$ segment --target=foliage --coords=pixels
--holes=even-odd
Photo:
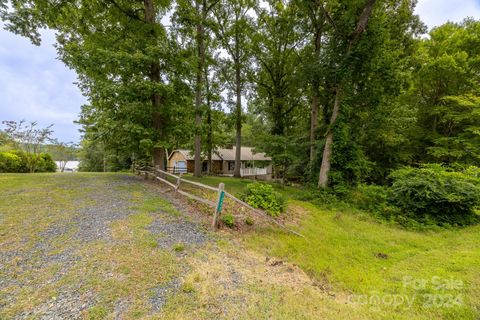
[[[390,194],[390,201],[403,210],[403,214],[411,218],[424,222],[433,221],[440,224],[461,225],[469,224],[478,220],[478,217],[474,210],[480,205],[480,184],[476,183],[472,178],[460,172],[454,172],[448,171],[440,165],[430,165],[419,168],[405,168],[394,171],[390,176],[392,183]]]
[[[0,171],[1,173],[12,172],[22,172],[21,170],[22,164],[22,160],[19,156],[14,153],[10,152],[0,152]]]
[[[7,29],[39,43],[39,28],[47,27],[56,31],[59,58],[79,75],[78,86],[88,98],[88,104],[83,105],[79,122],[84,133],[81,152],[82,170],[95,171],[123,170],[136,162],[164,164],[165,154],[173,149],[194,147],[209,156],[216,147],[237,142],[267,153],[273,160],[273,176],[284,183],[297,182],[331,187],[326,193],[317,193],[317,201],[327,202],[347,198],[355,186],[362,183],[387,185],[390,172],[405,166],[415,166],[421,163],[439,163],[451,166],[478,166],[480,162],[480,120],[479,73],[480,22],[470,18],[458,23],[449,23],[433,28],[426,37],[426,28],[415,13],[416,0],[383,1],[337,0],[320,1],[278,0],[259,2],[248,0],[109,1],[89,0],[51,2],[42,0],[4,1],[0,13]],[[390,209],[369,207],[371,202],[377,201],[374,188],[361,186],[357,189],[360,206],[390,216]],[[200,171],[198,151],[196,159],[196,176]],[[10,143],[20,139],[10,134]],[[29,163],[29,171],[35,171],[35,164]],[[165,21],[169,15],[171,24]]]
[[[55,172],[57,168],[56,164],[53,160],[52,156],[50,154],[46,153],[41,153],[37,156],[39,157],[37,166],[35,172]]]
[[[248,185],[247,186],[245,193],[242,198],[245,201],[253,207],[256,208],[260,208],[266,210],[270,215],[274,216],[278,216],[282,212],[283,212],[286,206],[286,199],[279,193],[274,191],[273,187],[269,184],[255,182]]]
[[[233,215],[228,213],[221,216],[221,220],[227,227],[232,228],[235,226],[235,223]]]
[[[389,191],[386,187],[374,185],[359,184],[350,194],[349,200],[357,207],[363,210],[367,211],[374,216],[388,220],[394,220],[396,214],[398,214],[398,209],[388,202],[389,196]]]
[[[34,172],[56,172],[56,165],[52,158],[50,154],[46,153],[33,154],[29,154],[23,151],[19,150],[12,150],[7,152],[0,152],[0,172],[23,173],[30,172],[29,167],[28,168],[29,163],[35,162],[36,164]],[[33,156],[36,159],[32,159]]]
[[[54,125],[50,125],[45,128],[37,128],[37,122],[31,122],[27,124],[24,120],[18,122],[14,121],[5,121],[1,122],[7,127],[4,132],[17,149],[22,150],[25,152],[26,165],[30,173],[36,172],[39,170],[45,170],[42,168],[38,168],[39,165],[45,165],[41,162],[45,160],[40,153],[46,143],[53,141],[51,137],[53,130],[50,128]]]

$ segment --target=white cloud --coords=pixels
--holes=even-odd
[[[460,22],[467,17],[472,17],[476,19],[480,19],[480,0],[419,0],[415,12],[419,15],[421,19],[428,27],[430,29],[436,26],[442,25],[448,21],[455,22]]]
[[[43,31],[42,36],[42,45],[38,47],[31,44],[29,40],[0,29],[0,120],[17,120],[38,121],[39,125],[44,126],[54,123],[54,136],[63,141],[79,141],[79,126],[72,122],[78,118],[80,107],[86,101],[74,83],[76,76],[74,72],[65,67],[63,63],[56,59],[57,54],[53,44],[55,39],[52,31]]]

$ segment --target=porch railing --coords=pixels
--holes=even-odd
[[[241,176],[251,176],[262,175],[266,175],[267,173],[267,168],[244,168],[240,169]]]

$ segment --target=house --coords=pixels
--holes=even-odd
[[[271,158],[267,157],[265,153],[254,153],[252,147],[241,147],[241,176],[258,176],[259,178],[270,179],[272,171]],[[231,149],[224,149],[220,148],[212,152],[212,164],[211,173],[222,175],[233,175],[235,164],[235,156],[236,148],[234,147]],[[177,173],[192,172],[194,171],[194,155],[193,151],[183,149],[174,150],[169,156],[167,168],[169,172]],[[202,171],[207,172],[207,162],[206,157],[203,156]]]

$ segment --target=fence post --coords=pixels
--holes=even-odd
[[[176,185],[175,191],[177,191],[180,187],[182,173],[179,173],[179,177],[178,175]]]
[[[225,196],[224,187],[224,183],[220,183],[218,189],[218,196],[217,205],[214,214],[212,225],[212,226],[215,230],[218,226],[218,220],[222,209],[224,197]]]

